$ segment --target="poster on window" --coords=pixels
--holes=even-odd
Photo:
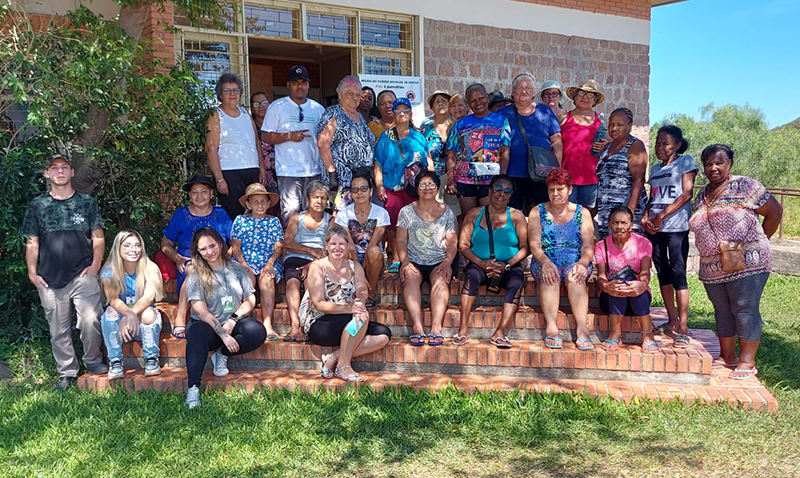
[[[363,86],[369,86],[375,91],[376,97],[382,90],[390,90],[394,92],[397,97],[404,97],[408,98],[412,105],[414,124],[418,126],[425,118],[425,99],[423,94],[421,77],[415,76],[403,76],[383,75],[361,74],[359,78]]]

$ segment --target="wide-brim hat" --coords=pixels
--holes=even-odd
[[[427,103],[432,110],[432,105],[433,101],[437,95],[439,95],[443,96],[447,99],[448,103],[452,97],[449,93],[443,90],[437,90],[427,97]]]
[[[506,101],[513,102],[513,98],[506,96],[501,92],[496,90],[489,94],[488,99],[488,104],[489,108],[493,107],[495,104]]]
[[[253,183],[248,185],[243,196],[239,200],[240,205],[245,208],[247,208],[246,203],[247,199],[252,196],[259,195],[266,195],[270,203],[267,209],[271,207],[279,201],[279,195],[276,193],[268,191],[265,186],[259,183]]]
[[[561,84],[557,81],[553,80],[548,80],[543,83],[540,89],[536,95],[543,103],[545,101],[542,97],[543,92],[549,89],[558,89],[561,96],[559,102],[559,106],[562,107],[569,102],[570,98],[566,95]]]
[[[596,105],[603,103],[605,98],[604,94],[599,91],[599,84],[594,80],[590,79],[586,80],[576,87],[568,87],[566,91],[568,97],[574,101],[574,97],[578,90],[580,90],[593,93],[597,95],[597,100],[595,104]]]
[[[192,178],[183,185],[183,190],[189,192],[193,184],[203,184],[209,186],[213,190],[217,189],[215,184],[211,178],[206,175],[198,173],[191,177]]]

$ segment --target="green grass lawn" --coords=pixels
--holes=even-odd
[[[361,476],[378,477],[654,476],[663,477],[710,476],[800,476],[796,468],[800,458],[800,348],[798,325],[800,279],[772,276],[761,304],[765,319],[764,338],[758,361],[760,376],[780,402],[780,410],[774,415],[716,405],[644,402],[630,405],[583,395],[500,393],[467,395],[452,389],[434,393],[394,390],[341,393],[215,392],[203,395],[203,407],[190,412],[182,407],[183,395],[174,394],[70,391],[61,395],[49,390],[55,378],[47,344],[31,344],[2,351],[21,378],[0,385],[0,468],[2,476],[129,477]],[[713,311],[697,278],[691,278],[691,327],[713,328]]]

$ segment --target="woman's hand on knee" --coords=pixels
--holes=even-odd
[[[569,275],[568,279],[578,284],[584,284],[588,277],[588,268],[580,263],[575,263],[572,268]]]
[[[542,280],[545,284],[550,285],[558,284],[560,280],[560,274],[558,269],[553,262],[548,260],[542,266]]]
[[[400,278],[403,283],[408,279],[415,276],[420,276],[418,271],[415,266],[409,262],[404,263],[406,264],[401,265],[400,272]]]

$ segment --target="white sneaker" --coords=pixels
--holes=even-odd
[[[200,398],[200,391],[197,385],[190,387],[187,393],[185,404],[190,410],[201,405]]]
[[[122,362],[118,360],[115,360],[110,362],[108,370],[108,379],[110,380],[119,379],[124,377],[124,371],[123,367]]]
[[[213,368],[213,374],[218,377],[222,377],[229,374],[229,370],[227,365],[228,357],[222,354],[219,348],[211,357]]]

